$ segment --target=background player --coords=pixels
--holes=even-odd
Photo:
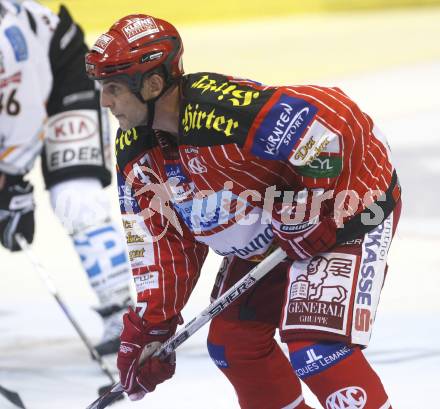
[[[105,112],[100,111],[98,92],[85,74],[83,60],[87,50],[81,28],[74,22],[66,8],[61,7],[58,16],[34,1],[15,2],[0,0],[0,239],[3,246],[12,251],[20,250],[13,236],[19,232],[31,243],[34,235],[34,211],[33,186],[24,178],[34,165],[36,158],[41,155],[44,179],[49,192],[52,207],[71,237],[91,285],[99,300],[97,311],[104,320],[104,336],[96,349],[102,354],[117,352],[122,315],[130,301],[130,276],[125,244],[117,222],[110,221],[110,206],[101,189],[110,183],[110,161],[107,118]]]

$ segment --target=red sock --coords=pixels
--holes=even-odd
[[[288,345],[292,364],[298,376],[304,381],[326,409],[391,409],[391,405],[380,379],[367,361],[359,347],[351,348],[342,343],[328,342],[290,342]]]
[[[240,407],[246,409],[313,409],[306,405],[302,397],[301,386],[287,358],[273,338],[274,330],[270,325],[253,322],[231,322],[223,320],[218,317],[211,324],[208,340],[208,347],[211,358],[232,384],[238,396]]]

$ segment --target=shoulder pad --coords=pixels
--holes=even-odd
[[[87,50],[84,39],[84,35],[81,29],[73,20],[67,8],[61,5],[58,15],[59,19],[59,22],[53,35],[50,48],[50,60],[54,71],[60,69],[74,59],[80,53],[82,60]]]
[[[181,144],[189,144],[199,146],[209,146],[236,143],[242,146],[249,130],[254,120],[263,106],[275,91],[252,81],[238,79],[219,74],[203,72],[189,75],[184,77],[183,88],[183,102],[181,108],[180,128]]]
[[[310,150],[306,150],[303,157],[295,156],[292,160],[291,155],[311,138],[308,134],[304,135],[312,122],[314,121],[318,108],[314,105],[301,97],[294,95],[283,87],[279,87],[276,91],[270,101],[268,102],[255,122],[248,138],[245,148],[258,157],[269,160],[289,160],[293,165],[298,166],[305,165],[310,158],[311,152],[311,145],[316,142],[310,142],[306,147]]]

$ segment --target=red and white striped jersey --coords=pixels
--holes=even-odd
[[[197,73],[183,78],[178,137],[140,127],[125,132],[119,131],[116,140],[120,201],[138,297],[139,306],[144,308],[143,317],[150,321],[161,321],[179,313],[185,304],[196,282],[209,247],[221,255],[233,255],[247,259],[260,259],[272,248],[271,207],[277,191],[293,191],[292,200],[300,200],[300,191],[307,189],[328,193],[326,217],[335,217],[341,206],[345,208],[342,218],[344,223],[354,219],[382,194],[388,198],[394,172],[385,138],[366,114],[339,89],[314,86],[268,87],[253,82],[211,73]],[[344,225],[339,225],[338,233],[344,232]],[[330,206],[339,200],[338,207]]]

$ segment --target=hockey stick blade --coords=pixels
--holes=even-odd
[[[13,391],[11,391],[1,386],[0,387],[0,395],[4,396],[5,398],[13,404],[20,408],[25,409],[26,409],[18,393]]]
[[[277,265],[287,257],[286,253],[279,247],[258,264],[248,273],[194,318],[175,334],[160,346],[160,348],[152,356],[166,356],[171,353],[199,329],[213,318],[219,314],[239,297],[256,283]],[[121,383],[116,383],[110,391],[100,397],[85,409],[103,409],[115,401],[124,391]],[[142,354],[139,362],[143,363],[149,354]]]

